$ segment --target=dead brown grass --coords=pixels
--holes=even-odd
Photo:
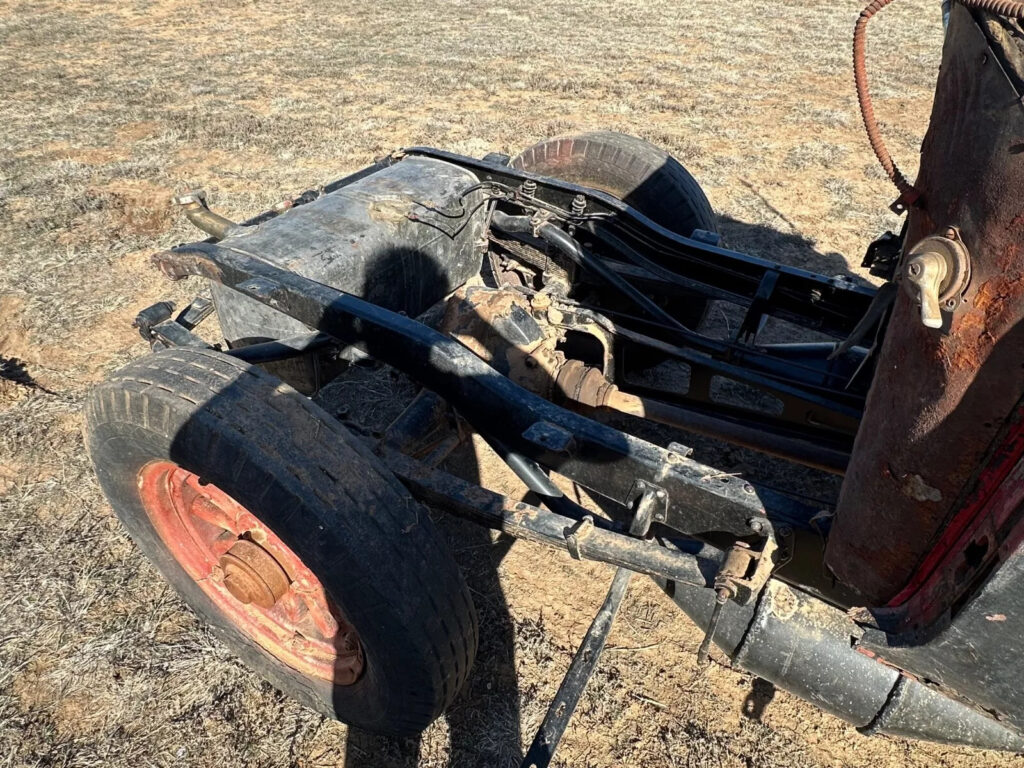
[[[183,298],[195,287],[164,284],[145,266],[145,253],[194,236],[170,214],[166,199],[177,189],[202,183],[226,214],[239,217],[350,170],[399,145],[423,143],[474,154],[516,150],[549,135],[604,127],[639,134],[673,151],[704,184],[734,246],[832,273],[856,264],[868,239],[895,223],[885,210],[892,196],[861,137],[847,53],[857,5],[849,0],[769,3],[761,0],[472,2],[429,3],[317,2],[282,4],[166,2],[5,2],[0,2],[0,352],[5,369],[0,401],[0,766],[511,765],[537,723],[610,576],[607,571],[452,525],[447,527],[475,594],[485,631],[480,662],[465,696],[415,745],[355,735],[302,709],[250,674],[205,631],[135,550],[97,491],[79,438],[78,406],[91,383],[146,349],[128,325],[135,310],[159,298]],[[695,631],[652,584],[637,579],[601,670],[584,700],[560,754],[560,764],[584,766],[958,766],[1010,764],[996,755],[890,740],[871,740],[786,694],[776,694],[759,722],[740,715],[752,679],[720,665],[694,676]],[[910,168],[926,125],[940,45],[939,9],[931,0],[903,0],[876,23],[870,49],[877,103],[894,155]]]

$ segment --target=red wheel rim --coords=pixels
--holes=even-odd
[[[363,671],[364,657],[358,635],[328,596],[319,580],[293,551],[284,544],[267,525],[215,485],[201,482],[198,476],[168,461],[153,461],[141,468],[138,478],[140,497],[145,511],[169,552],[216,606],[241,631],[283,663],[300,672],[343,685],[353,684]]]

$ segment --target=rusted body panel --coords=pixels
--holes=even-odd
[[[961,306],[940,331],[923,327],[915,301],[907,291],[899,293],[841,496],[827,551],[827,562],[839,578],[861,592],[866,605],[884,605],[906,587],[974,489],[990,456],[1005,439],[1006,425],[1024,391],[1024,105],[1006,73],[1005,59],[998,55],[969,11],[956,5],[950,20],[930,126],[922,150],[921,171],[916,185],[924,197],[909,215],[906,250],[925,237],[957,226],[971,255],[972,278]],[[992,549],[999,544],[980,541],[976,547]]]

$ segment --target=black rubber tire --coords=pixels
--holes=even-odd
[[[511,161],[512,167],[604,191],[622,200],[657,223],[678,234],[689,236],[696,228],[717,233],[716,219],[708,199],[695,179],[682,165],[665,151],[640,138],[614,132],[589,132],[582,134],[549,139],[527,149]]]
[[[134,361],[94,389],[86,405],[86,441],[102,489],[132,538],[188,603],[247,664],[282,691],[323,714],[373,732],[411,736],[428,726],[450,703],[467,678],[477,647],[477,618],[466,585],[446,545],[427,514],[364,444],[315,404],[260,369],[214,351],[173,348]],[[359,680],[346,687],[300,673],[273,657],[232,624],[185,572],[165,547],[140,503],[137,481],[139,469],[152,460],[170,460],[216,485],[259,517],[305,562],[360,636],[367,664]]]

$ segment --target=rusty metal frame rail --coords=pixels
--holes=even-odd
[[[563,475],[598,495],[631,507],[647,483],[668,494],[663,523],[689,536],[715,532],[740,537],[764,538],[771,534],[770,514],[756,487],[688,458],[566,410],[518,386],[454,340],[418,322],[233,249],[211,243],[197,243],[157,254],[153,259],[165,274],[176,280],[193,274],[215,280],[346,343],[362,342],[371,356],[402,371],[447,400],[478,432],[495,437],[511,449]],[[791,518],[793,502],[769,496],[768,500],[784,506],[780,514]]]

